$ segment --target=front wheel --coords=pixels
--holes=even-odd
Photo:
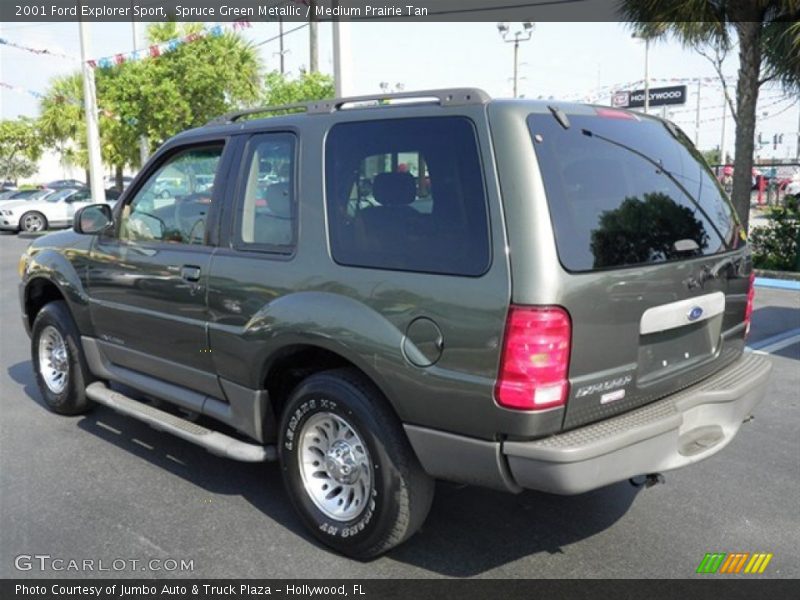
[[[32,233],[42,231],[47,229],[47,221],[45,217],[41,212],[31,211],[26,213],[21,217],[19,227],[23,232]]]
[[[279,449],[284,481],[295,509],[314,535],[325,544],[347,555],[361,559],[372,558],[405,541],[420,527],[428,513],[433,495],[433,481],[422,469],[397,418],[388,407],[380,391],[358,372],[346,368],[312,375],[302,382],[292,394],[283,413],[280,431]]]
[[[80,344],[79,334],[65,302],[55,301],[46,305],[37,315],[32,328],[32,351],[33,365],[39,389],[46,404],[54,412],[66,415],[75,415],[87,411],[91,405],[85,393],[85,387],[94,380],[86,364]]]

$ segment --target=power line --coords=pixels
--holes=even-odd
[[[279,39],[280,37],[288,35],[309,26],[308,22],[289,30],[285,31],[281,34],[272,37],[257,43],[252,46],[256,47],[260,47],[261,46]]]

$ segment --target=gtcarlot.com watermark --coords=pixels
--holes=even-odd
[[[14,558],[14,566],[19,571],[48,572],[188,572],[194,571],[194,559],[153,558],[147,559],[125,558],[98,559],[94,558],[70,558],[54,556],[47,554],[20,554]]]

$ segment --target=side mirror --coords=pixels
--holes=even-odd
[[[100,233],[110,226],[113,222],[113,216],[111,206],[107,204],[91,204],[80,209],[75,213],[73,221],[73,229],[76,233],[92,235]]]

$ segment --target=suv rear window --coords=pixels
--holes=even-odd
[[[732,207],[700,156],[683,133],[657,120],[608,109],[601,115],[568,115],[569,127],[565,129],[550,113],[529,115],[528,122],[543,179],[554,227],[559,256],[564,267],[572,272],[664,262],[694,256],[711,255],[735,248],[739,244],[738,227]]]
[[[471,276],[479,276],[489,268],[490,252],[486,197],[475,131],[470,120],[460,117],[378,120],[338,124],[331,129],[326,142],[326,192],[332,256],[340,264],[376,268]]]

